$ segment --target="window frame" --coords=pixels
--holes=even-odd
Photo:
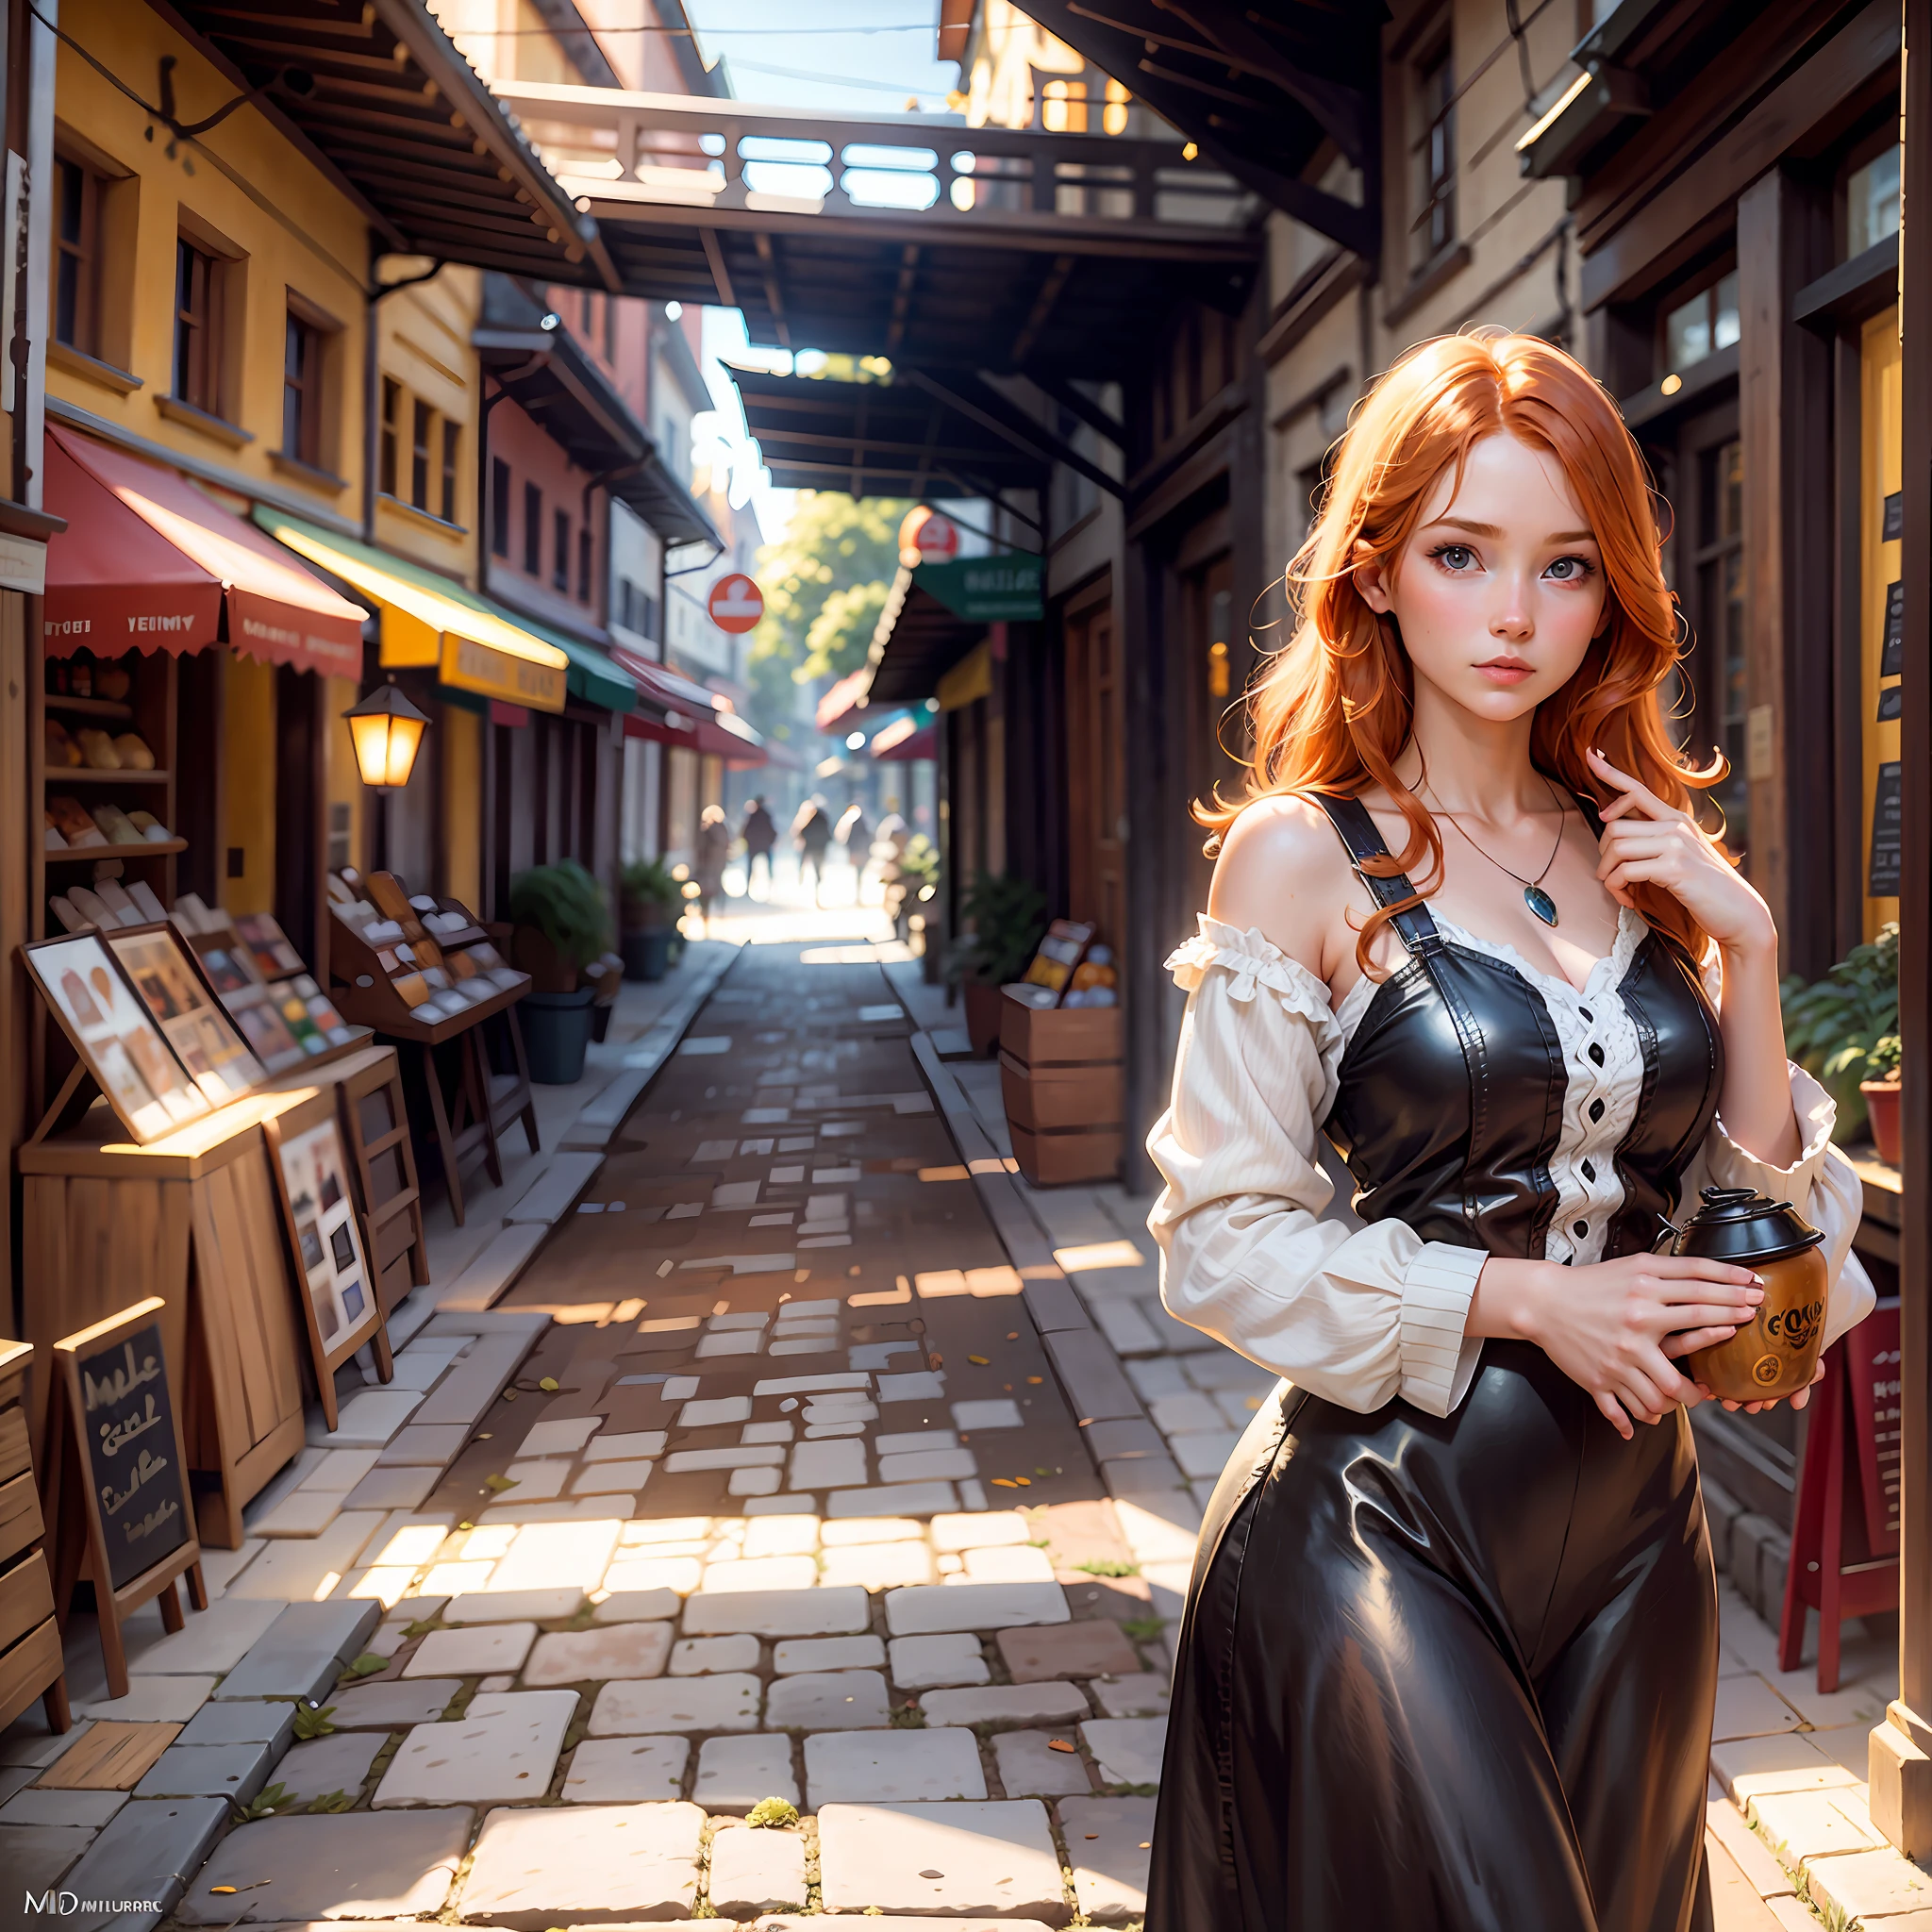
[[[1415,130],[1407,141],[1411,216],[1407,227],[1410,277],[1419,276],[1457,242],[1458,167],[1457,146],[1457,92],[1452,34],[1446,31],[1409,62],[1409,126]],[[1436,91],[1442,95],[1439,105],[1431,101]]]
[[[284,333],[282,455],[317,470],[325,468],[322,443],[324,397],[327,348],[325,331],[291,303],[286,310]],[[300,369],[291,373],[290,364],[295,344],[301,344]]]
[[[382,378],[378,453],[378,488],[380,494],[396,499],[400,478],[399,420],[405,390],[399,380],[385,375]]]
[[[510,465],[502,456],[491,457],[490,515],[491,519],[490,550],[491,556],[508,563],[512,556],[511,523],[513,493],[513,478]]]
[[[174,336],[171,374],[173,400],[214,418],[223,418],[223,280],[226,264],[223,258],[192,234],[177,230],[176,244]]]
[[[445,414],[440,422],[441,491],[441,514],[444,522],[454,525],[458,523],[458,495],[459,484],[461,423]]]
[[[526,480],[524,486],[524,531],[523,568],[525,575],[538,581],[541,580],[543,491],[537,482]]]
[[[410,421],[410,491],[408,500],[411,508],[430,515],[430,485],[432,471],[432,457],[436,442],[434,428],[437,412],[425,399],[412,395]]]
[[[101,205],[107,185],[103,176],[85,158],[57,147],[55,158],[54,207],[54,248],[51,332],[54,339],[78,353],[99,358],[102,270],[101,241]],[[68,202],[67,177],[70,172],[78,178],[80,209],[76,236],[72,244],[62,231]],[[70,323],[71,333],[60,333],[61,308],[70,260],[74,265],[74,316]]]
[[[553,551],[550,581],[553,589],[565,595],[569,595],[571,584],[572,541],[573,521],[567,506],[554,505],[552,510],[553,531]]]

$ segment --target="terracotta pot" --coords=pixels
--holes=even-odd
[[[1860,1091],[1866,1103],[1874,1142],[1880,1161],[1896,1169],[1902,1165],[1900,1111],[1900,1084],[1894,1082],[1860,1082]]]
[[[1003,1012],[1003,995],[998,985],[968,978],[960,983],[970,1041],[974,1058],[988,1058],[998,1046]]]
[[[536,926],[516,925],[510,933],[510,958],[513,967],[531,975],[533,991],[551,994],[575,992],[580,982],[579,970],[561,956],[547,936]]]

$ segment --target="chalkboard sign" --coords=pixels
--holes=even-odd
[[[1877,722],[1890,722],[1901,719],[1903,714],[1903,685],[1890,685],[1880,691],[1876,715]]]
[[[1874,1554],[1896,1554],[1899,1548],[1902,1457],[1901,1410],[1902,1365],[1899,1303],[1888,1298],[1844,1337],[1857,1464],[1863,1495],[1867,1531]]]
[[[172,1405],[160,1321],[164,1300],[151,1296],[124,1312],[55,1342],[53,1470],[48,1501],[58,1538],[59,1602],[63,1607],[82,1574],[92,1580],[110,1695],[128,1694],[121,1624],[133,1608],[158,1596],[165,1628],[179,1629],[184,1623],[174,1583],[185,1573],[195,1609],[207,1607],[182,1435]]]
[[[164,1367],[158,1320],[131,1334],[75,1357],[87,1474],[100,1516],[108,1554],[110,1587],[119,1589],[189,1541],[188,1498]]]
[[[1904,667],[1904,585],[1900,579],[1889,585],[1887,589],[1879,676],[1883,677],[1902,675]]]
[[[1901,540],[1903,535],[1903,491],[1894,491],[1884,497],[1881,541],[1889,541]]]
[[[1868,893],[1874,897],[1895,896],[1900,892],[1902,877],[1902,761],[1889,761],[1879,764],[1874,806],[1870,853]]]

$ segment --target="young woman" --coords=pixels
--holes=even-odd
[[[1168,1185],[1152,1215],[1170,1309],[1286,1378],[1237,1448],[1207,1513],[1175,1675],[1146,1924],[1158,1932],[1683,1932],[1710,1925],[1701,1840],[1717,1657],[1716,1592],[1686,1406],[1704,1398],[1677,1359],[1732,1333],[1762,1293],[1747,1270],[1652,1252],[1704,1183],[1757,1187],[1823,1227],[1833,1282],[1827,1341],[1869,1311],[1873,1291],[1849,1255],[1860,1184],[1830,1142],[1833,1102],[1785,1058],[1771,913],[1690,808],[1718,774],[1679,758],[1658,703],[1680,646],[1643,460],[1602,389],[1565,354],[1531,337],[1438,339],[1405,357],[1359,409],[1295,569],[1301,623],[1253,694],[1254,785],[1246,802],[1207,814],[1220,840],[1208,915],[1169,963],[1189,997],[1170,1106],[1148,1143]],[[1323,1135],[1347,1158],[1358,1221],[1329,1218]]]

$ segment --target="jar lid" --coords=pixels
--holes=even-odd
[[[1703,1208],[1680,1231],[1672,1250],[1675,1254],[1740,1265],[1784,1258],[1806,1251],[1824,1241],[1823,1232],[1810,1226],[1789,1202],[1774,1203],[1749,1188],[1728,1189],[1707,1187],[1702,1191]]]

